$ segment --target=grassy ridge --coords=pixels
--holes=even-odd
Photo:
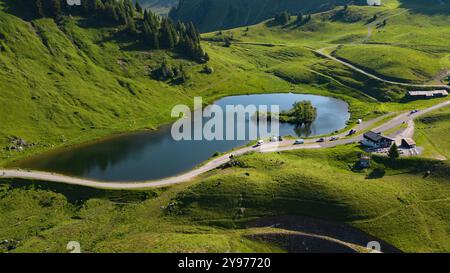
[[[176,19],[184,21],[193,21],[201,31],[205,32],[220,29],[226,29],[235,28],[241,26],[256,24],[262,21],[272,17],[278,12],[288,11],[292,14],[297,14],[300,12],[308,13],[331,9],[336,5],[343,5],[348,2],[340,0],[335,1],[325,0],[318,0],[314,1],[304,0],[279,0],[275,2],[270,0],[219,0],[211,1],[190,0],[181,2],[176,11],[170,15]],[[357,4],[366,3],[363,0],[358,0],[354,2]]]
[[[226,219],[235,218],[239,207],[245,207],[245,217],[258,217],[274,213],[279,214],[299,214],[347,222],[385,240],[406,251],[448,251],[449,245],[447,229],[449,218],[445,216],[447,212],[449,187],[448,164],[417,159],[403,159],[395,163],[390,162],[382,158],[375,158],[371,169],[361,173],[350,171],[351,166],[356,162],[358,151],[350,147],[343,147],[324,151],[300,151],[273,155],[253,154],[239,158],[248,167],[214,175],[179,194],[177,201],[183,214],[192,215],[197,221],[201,219],[209,223],[227,225]],[[384,169],[385,174],[377,176],[371,173],[378,168]],[[432,175],[426,179],[422,176],[427,169],[432,170]]]
[[[0,238],[20,240],[14,251],[63,251],[68,241],[79,240],[85,251],[147,251],[151,252],[196,251],[214,252],[221,251],[241,252],[252,251],[286,251],[281,248],[260,241],[254,242],[245,236],[259,231],[245,228],[245,222],[260,217],[284,214],[309,216],[348,223],[392,244],[404,251],[436,252],[449,251],[450,243],[448,234],[449,168],[448,163],[416,158],[391,162],[383,158],[374,158],[371,169],[361,172],[352,172],[351,167],[357,160],[359,149],[353,145],[326,150],[296,151],[274,154],[250,154],[238,158],[244,166],[214,171],[190,183],[156,191],[123,191],[119,194],[100,191],[72,199],[84,199],[83,203],[69,203],[65,197],[52,191],[60,192],[70,196],[81,191],[77,187],[39,183],[33,187],[22,187],[28,183],[21,181],[1,186],[0,211],[4,217],[0,218]],[[426,170],[432,170],[431,176],[423,177]],[[161,209],[171,203],[175,203],[171,209]]]
[[[166,218],[156,201],[164,203],[164,195],[156,200],[153,192],[146,192],[148,197],[140,201],[134,200],[135,192],[128,193],[131,198],[121,193],[122,202],[106,195],[106,199],[92,198],[81,204],[69,203],[64,196],[44,189],[18,188],[11,190],[2,186],[0,192],[2,217],[0,221],[0,238],[7,238],[12,242],[20,241],[20,247],[16,248],[15,252],[66,252],[67,240],[77,240],[81,243],[83,252],[183,252],[210,252],[263,251],[267,252],[278,251],[281,249],[239,237],[242,232],[231,231],[227,232],[211,227],[197,227],[189,223]],[[1,245],[0,252],[6,251]]]

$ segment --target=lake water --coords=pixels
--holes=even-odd
[[[190,140],[174,141],[171,135],[171,126],[166,126],[157,131],[126,134],[91,143],[80,145],[43,154],[18,163],[17,167],[61,173],[74,176],[104,181],[140,181],[158,179],[173,176],[190,170],[210,158],[216,152],[225,152],[237,147],[247,144],[249,140],[220,140],[206,141]],[[321,96],[285,93],[281,94],[272,94],[231,96],[218,100],[215,104],[224,109],[226,105],[267,105],[270,111],[270,105],[279,105],[280,110],[289,110],[295,101],[309,100],[317,109],[317,118],[308,130],[296,130],[295,126],[290,124],[280,124],[280,136],[291,135],[301,137],[328,134],[345,127],[350,117],[347,103],[337,99]],[[246,123],[255,121],[247,118]]]

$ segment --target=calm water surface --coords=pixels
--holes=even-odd
[[[216,152],[225,152],[239,146],[247,144],[250,140],[217,141],[193,141],[176,141],[171,138],[171,126],[167,126],[157,131],[136,133],[123,135],[96,142],[60,150],[40,155],[17,164],[18,167],[61,173],[74,176],[106,181],[139,181],[157,179],[176,175],[189,170],[208,159]],[[294,125],[288,124],[280,124],[280,135],[309,136],[332,133],[345,127],[350,116],[347,103],[330,97],[285,93],[287,94],[273,94],[232,96],[221,99],[215,103],[225,110],[225,105],[268,105],[270,111],[270,105],[279,105],[280,110],[289,110],[294,102],[304,100],[310,100],[317,109],[317,118],[309,129],[296,129]],[[254,121],[247,119],[246,123]]]

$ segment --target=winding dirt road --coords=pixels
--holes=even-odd
[[[398,85],[402,86],[418,88],[428,88],[443,89],[450,90],[450,86],[442,84],[441,85],[431,84],[420,84],[406,83],[393,81],[384,79],[370,73],[351,64],[347,62],[337,58],[323,51],[328,48],[323,48],[321,49],[312,51],[319,55],[323,57],[337,62],[351,69],[375,80],[387,83],[394,85]]]
[[[434,84],[430,83],[426,84],[418,84],[399,82],[395,81],[387,80],[375,75],[368,72],[344,60],[335,57],[325,52],[326,49],[335,48],[342,45],[352,45],[365,44],[369,41],[373,34],[373,28],[385,20],[402,15],[403,14],[410,11],[408,8],[397,13],[382,17],[372,22],[367,25],[368,29],[368,34],[363,40],[359,42],[355,42],[348,44],[340,44],[327,47],[315,50],[311,50],[318,55],[324,57],[342,64],[351,69],[373,79],[390,84],[410,87],[419,88],[433,88],[450,90],[450,86],[443,84]],[[444,79],[450,75],[450,70],[444,70],[434,77],[431,82],[440,82]]]
[[[177,176],[152,181],[136,182],[103,182],[80,178],[72,177],[54,173],[13,169],[9,170],[0,170],[0,178],[16,178],[45,181],[85,186],[97,188],[120,189],[155,188],[185,182],[190,180],[202,174],[217,168],[229,161],[231,155],[238,156],[250,152],[274,152],[301,149],[311,149],[335,147],[335,146],[359,142],[362,138],[362,134],[352,137],[346,137],[346,133],[337,135],[341,139],[334,141],[326,141],[322,143],[317,143],[317,139],[307,139],[303,145],[294,145],[293,140],[265,144],[260,147],[245,147],[240,149],[213,159],[198,168]],[[379,132],[384,132],[416,118],[424,114],[445,106],[450,105],[450,100],[443,102],[422,110],[414,114],[410,114],[409,112],[398,115],[373,130]],[[387,116],[380,117],[363,123],[354,128],[360,133],[370,128],[379,121]]]

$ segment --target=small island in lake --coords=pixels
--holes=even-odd
[[[280,112],[278,117],[278,121],[282,123],[287,123],[294,124],[300,127],[303,125],[308,126],[313,123],[317,116],[317,109],[312,105],[311,101],[303,100],[305,101],[299,101],[294,103],[292,108],[289,110]],[[256,112],[254,117],[259,121],[261,119],[265,119],[269,122],[273,117],[271,112]]]

